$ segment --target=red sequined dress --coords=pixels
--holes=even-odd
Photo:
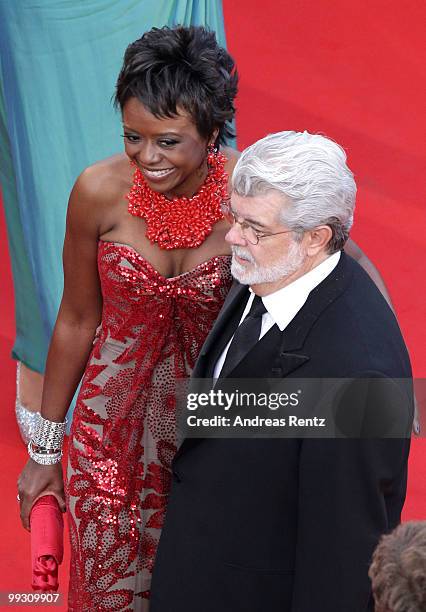
[[[119,243],[99,241],[98,264],[104,302],[102,322],[86,369],[73,418],[66,489],[72,554],[70,576],[69,610],[81,612],[148,610],[151,573],[164,517],[171,478],[171,462],[176,449],[175,398],[175,379],[189,376],[204,341],[221,307],[231,283],[229,256],[218,256],[177,277],[165,278],[131,247]]]

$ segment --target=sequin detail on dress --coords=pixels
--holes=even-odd
[[[66,490],[69,510],[70,535],[72,552],[70,578],[69,610],[82,612],[147,610],[152,568],[163,522],[171,478],[171,462],[176,449],[175,398],[174,379],[189,376],[204,341],[221,307],[232,280],[227,256],[216,257],[179,276],[168,279],[161,275],[131,247],[111,242],[99,242],[98,264],[104,302],[102,320],[84,376],[73,419]]]

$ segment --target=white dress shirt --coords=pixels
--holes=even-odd
[[[288,285],[262,298],[263,303],[267,311],[262,317],[262,321],[261,330],[259,340],[276,324],[279,328],[281,332],[287,327],[305,303],[311,291],[325,279],[332,272],[339,262],[340,256],[340,250],[329,257],[320,264]],[[232,336],[216,363],[214,370],[214,379],[218,378],[222,369],[226,356],[228,350],[233,338]],[[250,310],[255,295],[250,288],[251,293],[239,323],[240,325]]]

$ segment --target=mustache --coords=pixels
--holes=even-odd
[[[251,263],[255,263],[254,257],[250,254],[251,253],[242,247],[233,245],[231,247],[232,254],[237,256],[250,262]]]

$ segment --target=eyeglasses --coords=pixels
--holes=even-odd
[[[273,236],[292,232],[294,230],[288,230],[272,233],[256,231],[251,225],[244,221],[239,221],[236,216],[232,210],[231,206],[227,203],[222,203],[221,208],[222,212],[226,220],[232,225],[239,224],[241,229],[241,233],[244,239],[248,242],[253,245],[257,245],[261,239]]]

